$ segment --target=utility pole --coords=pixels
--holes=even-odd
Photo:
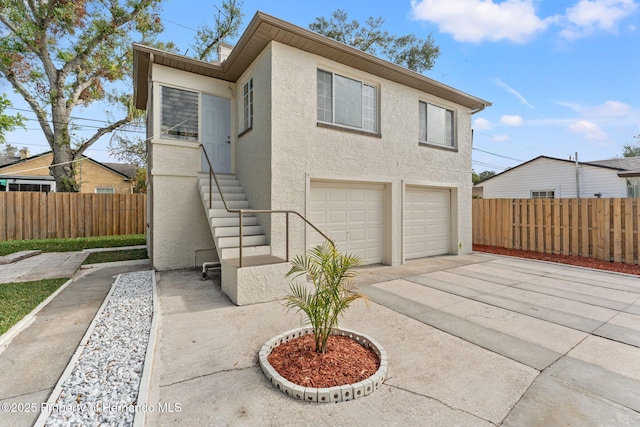
[[[576,186],[577,198],[580,198],[580,193],[579,174],[579,169],[578,152],[575,152],[575,156],[576,174]]]

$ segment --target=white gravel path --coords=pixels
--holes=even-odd
[[[97,312],[89,338],[84,342],[85,346],[79,356],[71,359],[75,364],[69,376],[63,375],[63,383],[54,389],[54,393],[60,392],[54,404],[55,394],[49,400],[48,409],[50,414],[45,423],[46,426],[133,426],[135,414],[145,409],[137,401],[153,316],[153,273],[150,271],[121,274],[115,282],[102,311]]]

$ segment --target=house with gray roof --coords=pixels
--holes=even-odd
[[[595,197],[614,198],[640,197],[640,157],[610,159],[585,162],[544,156],[540,156],[478,183],[474,187],[474,195],[483,198],[591,198]]]

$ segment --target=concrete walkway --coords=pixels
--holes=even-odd
[[[71,278],[89,255],[89,252],[52,252],[50,253],[42,253],[13,262],[5,264],[0,264],[0,283],[24,282],[37,280],[57,278]]]
[[[39,415],[40,407],[48,398],[79,344],[81,339],[110,289],[117,274],[131,271],[148,270],[148,266],[137,266],[97,268],[79,273],[74,281],[39,312],[34,322],[13,339],[7,348],[0,355],[0,426],[31,426]],[[50,257],[30,273],[36,281],[46,276],[59,277],[55,275],[56,268]],[[19,410],[11,411],[12,405],[5,408],[6,404],[20,404]],[[16,274],[17,279],[22,279],[25,275]],[[72,254],[66,262],[76,258]],[[5,283],[6,276],[0,276]],[[50,266],[43,268],[43,263]],[[76,270],[81,264],[77,263]],[[82,254],[83,261],[86,254]],[[45,254],[32,258],[38,258]],[[31,263],[27,265],[39,265]]]
[[[640,425],[640,278],[540,262],[476,254],[459,257],[438,257],[411,262],[403,266],[363,268],[358,279],[361,291],[368,295],[370,304],[356,303],[340,325],[370,335],[386,349],[389,359],[389,376],[382,388],[369,397],[337,404],[316,404],[293,400],[272,388],[257,365],[257,352],[264,342],[281,332],[300,325],[297,315],[284,312],[281,301],[238,307],[234,306],[211,281],[201,282],[197,271],[189,270],[157,273],[161,313],[149,404],[172,409],[148,414],[147,426],[160,425],[356,425],[445,426],[456,425],[473,426],[561,426]]]

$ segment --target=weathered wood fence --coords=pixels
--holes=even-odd
[[[473,199],[473,243],[477,244],[557,254],[582,256],[609,261],[638,264],[638,255],[640,251],[640,240],[637,235],[640,221],[639,199],[601,198],[603,199]]]
[[[71,193],[5,192],[0,192],[0,240],[67,238],[135,234],[146,234],[146,194],[105,194]]]

